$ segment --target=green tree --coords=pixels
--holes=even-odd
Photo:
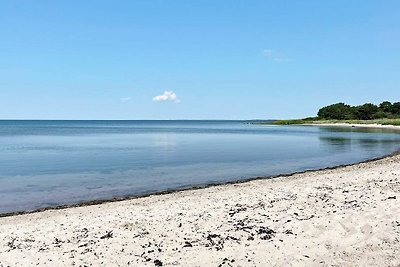
[[[361,105],[356,107],[356,118],[362,120],[369,120],[373,119],[375,115],[378,111],[379,110],[378,106],[375,105],[371,103],[366,103],[368,104]]]
[[[396,102],[392,104],[391,112],[392,114],[400,116],[400,102]]]
[[[392,103],[388,101],[386,101],[382,102],[379,106],[379,109],[382,111],[386,113],[391,113],[392,111]]]
[[[340,120],[347,119],[351,119],[352,115],[352,110],[351,106],[343,103],[338,103],[331,105],[321,108],[318,113],[318,117],[325,119],[333,119]]]

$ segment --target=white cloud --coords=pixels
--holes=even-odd
[[[153,97],[153,101],[157,102],[168,101],[173,101],[177,103],[181,102],[180,101],[177,96],[173,91],[166,91],[161,95],[160,95]]]
[[[266,49],[262,51],[263,56],[270,60],[272,60],[278,62],[285,62],[290,61],[288,57],[284,54],[280,52],[270,49]]]
[[[120,100],[123,104],[124,103],[128,102],[132,100],[131,97],[124,97],[120,98]]]

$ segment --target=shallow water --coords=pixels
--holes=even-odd
[[[284,126],[261,126],[238,121],[0,121],[0,213],[25,210],[70,203],[168,190],[203,184],[217,183],[258,176],[266,176],[357,162],[385,155],[398,150],[400,146],[400,134],[392,130],[382,130],[328,127]]]

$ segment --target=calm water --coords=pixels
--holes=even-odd
[[[383,132],[379,130],[364,131],[348,128],[336,128],[296,126],[259,126],[237,121],[0,121],[0,212],[28,210],[49,206],[98,199],[147,193],[216,182],[221,182],[257,176],[265,176],[357,162],[393,152],[400,148],[400,135],[395,132]]]

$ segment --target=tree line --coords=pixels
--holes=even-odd
[[[323,107],[319,110],[318,114],[318,118],[323,119],[346,120],[367,120],[387,118],[400,118],[400,102],[392,103],[388,101],[385,101],[377,105],[370,103],[362,104],[364,105],[353,106],[343,103],[338,103]]]

